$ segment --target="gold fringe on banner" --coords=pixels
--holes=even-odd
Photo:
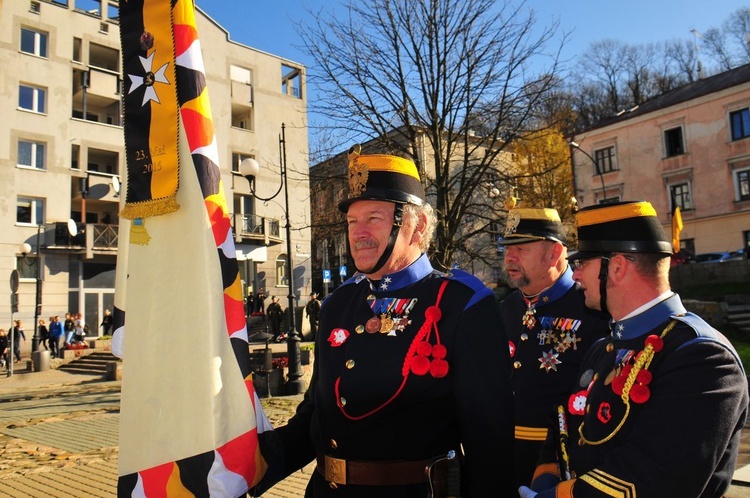
[[[176,195],[164,198],[156,199],[128,204],[126,204],[119,215],[128,219],[133,219],[149,217],[167,214],[177,211],[180,207],[176,200]]]

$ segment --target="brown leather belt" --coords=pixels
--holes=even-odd
[[[317,470],[322,474],[326,481],[342,485],[392,486],[417,484],[426,482],[425,469],[429,462],[425,461],[356,461],[339,459],[318,453],[317,460]]]

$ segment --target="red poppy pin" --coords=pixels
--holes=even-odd
[[[346,329],[340,328],[334,328],[328,338],[328,342],[330,343],[332,347],[338,347],[345,343],[348,338],[350,334]]]

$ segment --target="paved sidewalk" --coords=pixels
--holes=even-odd
[[[119,420],[120,381],[103,381],[101,375],[74,374],[52,369],[44,372],[32,372],[20,367],[11,378],[0,373],[0,479],[0,497],[63,498],[96,497],[116,497]],[[750,498],[750,423],[744,435],[733,484],[725,498]],[[263,498],[296,498],[302,496],[314,464],[310,464],[264,493]],[[282,424],[292,415],[302,395],[265,398],[261,400],[268,417],[274,426]]]

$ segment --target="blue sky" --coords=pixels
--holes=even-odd
[[[611,38],[630,44],[642,44],[676,39],[693,40],[692,29],[702,32],[713,27],[720,27],[730,14],[747,4],[740,0],[527,0],[526,6],[535,10],[539,26],[550,24],[555,18],[560,20],[561,30],[572,31],[564,56],[570,59],[585,51],[590,43]],[[329,12],[341,3],[337,0],[198,0],[196,4],[229,31],[231,40],[310,66],[311,60],[294,45],[300,45],[292,23],[299,21],[313,22],[306,10],[323,10]]]

